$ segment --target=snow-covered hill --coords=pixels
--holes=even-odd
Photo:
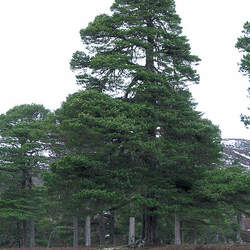
[[[226,164],[229,165],[233,164],[234,163],[238,163],[247,168],[250,169],[250,140],[242,139],[224,139],[223,138],[222,143],[224,147],[224,150],[223,150],[226,157]]]

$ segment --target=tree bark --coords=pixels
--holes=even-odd
[[[35,246],[35,223],[33,218],[31,218],[30,221],[30,248],[36,247]]]
[[[176,214],[175,219],[175,244],[177,245],[181,245],[182,241],[181,243],[181,223],[178,216]]]
[[[129,245],[133,246],[135,243],[135,217],[130,217],[129,220],[129,234],[128,245],[131,246]]]
[[[53,236],[56,231],[56,228],[55,228],[51,231],[48,241],[47,248],[50,248]]]
[[[191,238],[190,243],[196,245],[197,243],[197,238],[196,231],[193,231],[191,234]]]
[[[27,242],[27,222],[25,219],[23,222],[23,248],[27,248],[28,247]]]
[[[18,221],[16,227],[17,225],[17,235],[18,247],[21,248],[22,243],[21,245],[22,238],[20,224]]]
[[[78,236],[79,234],[78,227],[78,218],[77,216],[73,216],[73,247],[78,247],[78,238],[79,240]]]
[[[240,229],[242,230],[246,230],[246,226],[244,222],[245,216],[244,214],[241,214],[240,217],[241,218],[240,223]]]
[[[99,215],[99,237],[100,247],[105,246],[105,232],[104,217],[103,213],[102,211]]]
[[[86,217],[85,224],[85,245],[86,247],[91,246],[91,219],[89,215]]]
[[[237,230],[237,234],[236,236],[237,240],[239,243],[243,243],[243,241],[241,237],[241,233],[240,235],[241,230],[245,230],[245,225],[243,219],[244,221],[244,216],[242,214],[238,214],[240,215],[237,215],[237,223],[238,221],[239,229]]]
[[[180,222],[181,232],[181,244],[182,244],[186,243],[184,241],[184,235],[185,237],[184,232],[184,222],[182,221]]]
[[[110,242],[113,246],[114,245],[115,239],[115,214],[114,210],[110,210]]]
[[[150,245],[154,245],[152,244],[156,243],[156,234],[157,220],[157,216],[152,214],[148,214],[145,212],[150,212],[150,210],[144,210],[143,216],[143,220],[142,225],[143,225],[142,232],[142,238],[145,242],[145,244]]]

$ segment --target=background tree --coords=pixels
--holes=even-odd
[[[247,77],[250,77],[250,23],[248,22],[246,22],[243,27],[242,36],[239,38],[238,39],[236,44],[236,48],[238,48],[243,55],[241,60],[240,67],[240,71],[245,74],[249,76]]]
[[[235,45],[243,55],[241,61],[240,66],[240,70],[243,74],[248,76],[249,80],[250,78],[250,23],[248,22],[246,22],[243,27],[243,31],[242,32],[243,36],[239,38],[238,39],[236,45]],[[248,116],[241,116],[241,118],[245,125],[248,126],[250,122]],[[250,89],[248,89],[249,94],[250,93]]]
[[[242,223],[236,219],[242,216],[242,214],[249,215],[249,191],[250,193],[249,186],[250,176],[248,171],[242,166],[233,165],[226,168],[213,169],[213,170],[208,172],[206,178],[199,180],[199,186],[196,192],[196,196],[203,200],[207,201],[207,207],[211,206],[210,220],[211,224],[214,224],[216,229],[214,230],[221,230],[221,228],[224,228],[224,234],[222,231],[222,235],[225,239],[231,237],[231,240],[237,241],[241,241],[240,236],[240,232],[241,226],[238,224]],[[232,224],[228,227],[227,223],[231,223]],[[229,235],[231,230],[231,236]]]
[[[0,218],[6,218],[15,219],[19,233],[23,232],[23,237],[19,235],[16,241],[22,241],[23,246],[27,246],[28,221],[30,228],[30,245],[34,246],[35,242],[34,221],[42,212],[42,189],[34,186],[41,183],[41,171],[48,167],[48,158],[45,153],[48,148],[47,143],[43,142],[47,135],[44,129],[44,121],[49,113],[42,105],[30,104],[32,105],[21,105],[10,109],[7,113],[0,116],[0,133],[1,137],[0,160],[0,167],[1,173],[6,179],[6,185],[1,193],[0,208]]]
[[[113,211],[122,206],[126,205],[131,196],[132,190],[135,174],[131,168],[132,159],[129,155],[128,148],[130,144],[143,133],[134,133],[135,131],[139,132],[141,127],[141,121],[137,121],[135,115],[139,112],[136,107],[122,101],[94,91],[85,91],[76,93],[68,97],[67,100],[56,113],[56,118],[58,126],[59,134],[63,134],[62,141],[64,144],[65,156],[53,163],[51,167],[51,172],[46,178],[46,182],[50,190],[60,193],[60,197],[64,199],[63,204],[70,206],[73,211],[78,208],[78,214],[86,216],[89,212],[91,215],[102,214],[102,211]]]

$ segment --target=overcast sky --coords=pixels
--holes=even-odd
[[[75,83],[74,73],[70,71],[69,62],[73,52],[82,48],[79,33],[80,29],[86,27],[89,22],[93,20],[96,15],[108,12],[113,0],[0,0],[0,113],[4,113],[16,105],[32,103],[42,104],[52,110],[58,108],[67,95],[80,89]],[[247,98],[248,79],[238,72],[237,64],[240,60],[240,53],[234,48],[237,38],[241,35],[242,27],[245,21],[250,20],[250,0],[176,0],[177,12],[182,19],[183,31],[190,41],[193,53],[199,56],[202,60],[198,68],[201,79],[200,84],[191,88],[195,100],[198,104],[198,110],[203,112],[205,117],[210,119],[221,128],[223,138],[250,138],[250,131],[246,129],[240,121],[240,113],[247,113],[247,108],[250,99]]]

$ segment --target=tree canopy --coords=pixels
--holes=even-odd
[[[112,6],[110,15],[104,14],[98,16],[80,31],[83,49],[73,54],[70,67],[76,74],[77,83],[84,89],[70,95],[55,112],[51,112],[40,105],[33,104],[14,107],[0,117],[0,221],[8,225],[6,232],[0,229],[0,235],[4,235],[4,240],[0,241],[0,246],[26,246],[28,237],[35,244],[35,231],[39,233],[36,241],[41,245],[65,246],[74,241],[74,246],[78,246],[77,237],[78,223],[88,218],[88,227],[86,231],[90,232],[90,216],[94,230],[94,244],[104,245],[106,236],[110,244],[114,244],[114,235],[123,239],[134,234],[141,244],[199,242],[214,242],[219,239],[237,240],[233,233],[239,230],[232,217],[248,214],[249,194],[249,173],[239,166],[223,167],[222,162],[220,129],[196,110],[196,106],[189,89],[189,85],[199,83],[199,77],[196,67],[200,60],[197,56],[193,55],[187,38],[182,35],[181,20],[176,12],[174,0],[115,0]],[[236,46],[244,53],[240,70],[249,76],[249,23],[245,23],[243,37],[239,38]],[[128,224],[133,234],[127,232]],[[9,231],[14,236],[9,240]],[[72,216],[75,222],[72,227]]]
[[[236,49],[237,47],[242,54],[243,52],[243,54],[240,65],[240,71],[249,76],[250,78],[250,23],[248,22],[246,22],[243,27],[242,36],[238,38],[236,45]]]
[[[240,65],[240,70],[243,74],[248,76],[248,77],[250,81],[250,23],[248,22],[246,22],[243,27],[242,35],[244,36],[239,37],[235,46],[235,47],[239,49],[239,51],[243,54]],[[241,119],[247,127],[250,123],[249,116],[243,116],[242,114]],[[250,93],[250,88],[248,88],[248,92]]]

